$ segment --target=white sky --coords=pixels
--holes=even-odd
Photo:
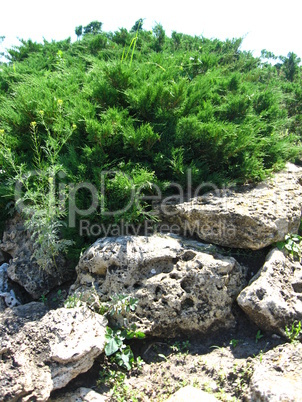
[[[255,56],[259,56],[262,49],[270,50],[277,55],[287,55],[291,50],[302,59],[302,0],[296,0],[199,0],[154,0],[148,1],[138,0],[10,0],[0,0],[0,36],[6,36],[6,40],[0,46],[0,51],[14,44],[18,44],[17,37],[41,42],[44,38],[49,41],[65,39],[69,37],[75,40],[74,28],[79,25],[85,25],[94,20],[102,21],[104,31],[114,31],[121,27],[131,29],[137,19],[145,18],[144,29],[152,29],[156,22],[161,23],[169,36],[172,30],[193,35],[202,35],[208,38],[215,38],[224,39],[245,36],[241,50],[251,50]]]

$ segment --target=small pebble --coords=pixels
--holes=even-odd
[[[282,337],[276,334],[272,334],[271,338],[274,339],[279,339]]]

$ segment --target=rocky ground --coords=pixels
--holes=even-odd
[[[292,344],[286,343],[285,339],[275,335],[267,335],[262,332],[238,311],[240,318],[239,324],[235,330],[218,333],[208,338],[192,337],[185,337],[173,339],[152,339],[133,344],[133,349],[137,355],[141,356],[144,362],[142,366],[129,372],[113,371],[118,368],[109,364],[104,357],[98,359],[91,370],[75,379],[63,390],[55,391],[51,396],[50,402],[58,402],[68,400],[68,395],[72,395],[75,389],[82,387],[91,389],[105,397],[107,401],[149,401],[156,402],[165,401],[178,390],[189,385],[213,395],[220,401],[279,401],[280,394],[268,396],[252,396],[257,391],[257,379],[259,366],[268,373],[272,370],[282,375],[284,368],[276,365],[272,356],[268,359],[264,357],[269,353],[280,359],[281,352],[284,351],[284,360],[288,361],[291,357],[292,349],[297,357],[301,357],[301,344],[297,343]],[[293,359],[287,374],[297,373],[297,364]],[[107,379],[106,386],[99,381],[108,374],[108,370],[112,370],[112,377]],[[271,374],[264,386],[267,390],[273,383]],[[295,378],[296,386],[301,379]],[[296,392],[294,398],[301,398]],[[302,399],[283,399],[297,401]],[[261,371],[261,378],[265,377]]]
[[[17,216],[7,224],[0,247],[0,399],[4,402],[24,402],[171,401],[246,401],[253,402],[302,401],[302,296],[302,240],[288,237],[288,250],[276,248],[275,242],[284,239],[289,230],[297,232],[301,221],[302,199],[302,169],[290,164],[285,172],[276,175],[276,179],[250,188],[220,196],[211,194],[203,199],[170,207],[191,224],[208,219],[208,229],[215,218],[242,234],[235,238],[224,233],[202,231],[189,237],[158,233],[151,236],[131,236],[100,238],[82,254],[75,271],[69,268],[64,259],[58,260],[59,271],[50,265],[47,271],[42,271],[32,259],[33,247],[29,233],[25,230],[21,217]],[[147,335],[145,339],[132,340],[130,344],[137,360],[130,371],[123,370],[105,356],[104,349],[108,342],[106,330],[108,319],[111,329],[116,325],[129,327],[132,323]],[[127,310],[123,301],[119,305],[118,296],[135,300],[135,308]],[[241,239],[249,249],[239,249]],[[216,245],[208,244],[213,236]]]
[[[142,358],[143,364],[128,372],[120,370],[117,366],[110,364],[106,357],[98,358],[90,372],[81,375],[74,380],[64,389],[53,392],[50,401],[61,402],[67,400],[74,401],[74,390],[84,387],[95,391],[108,401],[150,401],[155,402],[165,401],[179,390],[185,387],[191,386],[204,391],[221,401],[278,401],[282,400],[299,401],[299,372],[296,359],[300,359],[302,351],[301,344],[297,342],[289,343],[285,336],[263,331],[248,318],[239,307],[235,305],[232,312],[235,318],[236,325],[232,330],[222,329],[209,336],[194,335],[171,338],[149,338],[145,340],[132,342],[132,348],[136,355]],[[252,252],[233,250],[225,250],[246,267],[248,277],[252,277],[263,265],[269,250],[264,249],[257,252]],[[285,390],[290,386],[295,389],[293,397],[286,395],[281,400],[282,391],[278,390],[274,382],[277,375],[277,384],[289,378],[291,382],[283,384]],[[188,399],[187,389],[185,389],[186,398],[181,400],[206,400],[204,396],[199,395],[194,399]],[[284,363],[290,365],[285,370]],[[264,383],[259,384],[259,378]]]

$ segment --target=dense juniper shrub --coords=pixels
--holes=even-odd
[[[293,161],[301,155],[301,69],[298,58],[291,53],[275,66],[262,59],[253,57],[251,53],[240,51],[241,39],[223,41],[173,32],[171,38],[167,37],[162,26],[158,24],[151,33],[142,29],[128,31],[123,28],[113,33],[99,30],[78,35],[78,41],[46,42],[40,44],[22,40],[20,46],[8,51],[8,61],[0,66],[0,207],[3,222],[14,201],[14,188],[17,178],[22,184],[23,203],[32,207],[27,218],[34,222],[35,211],[44,211],[44,216],[51,215],[50,226],[58,236],[50,238],[55,242],[63,236],[78,243],[75,248],[84,247],[86,241],[78,234],[79,216],[73,221],[70,217],[68,200],[73,190],[76,209],[86,210],[85,220],[106,225],[119,222],[138,223],[154,218],[148,197],[158,194],[159,190],[170,194],[173,188],[167,184],[172,181],[186,188],[187,172],[190,168],[193,187],[207,181],[219,186],[234,183],[258,182],[276,170],[281,169],[288,160]],[[57,213],[50,213],[51,200],[39,196],[39,191],[48,194],[51,188],[55,193]],[[89,183],[97,193],[95,200],[89,185],[80,189],[80,183]],[[140,196],[140,202],[133,202],[126,207],[130,199]],[[104,212],[124,210],[115,214],[104,214]],[[90,206],[93,201],[96,205],[92,212]],[[27,174],[37,170],[43,174]]]

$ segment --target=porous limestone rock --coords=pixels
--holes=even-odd
[[[205,252],[207,246],[200,243],[169,236],[155,235],[150,237],[140,236],[130,236],[98,239],[82,256],[76,269],[78,275],[75,284],[71,287],[70,292],[76,292],[85,298],[85,294],[91,295],[92,283],[101,301],[106,301],[116,294],[130,295],[138,300],[137,310],[129,315],[129,321],[134,322],[142,330],[151,335],[171,337],[184,333],[197,332],[203,334],[219,329],[232,327],[235,323],[235,319],[232,313],[232,305],[240,291],[245,285],[245,269],[238,264],[234,258],[217,255],[211,255]]]
[[[265,264],[251,280],[249,286],[242,290],[237,299],[238,304],[245,312],[263,331],[275,332],[285,336],[285,325],[290,326],[295,320],[302,321],[302,267],[299,261],[292,261],[281,251],[277,249],[273,249],[268,255]]]
[[[57,261],[57,266],[50,266],[47,271],[40,268],[32,256],[34,250],[33,246],[33,242],[29,233],[24,227],[24,222],[20,216],[16,215],[13,219],[7,222],[7,226],[3,236],[3,240],[0,244],[0,249],[12,257],[7,268],[7,273],[9,278],[20,285],[35,299],[39,299],[41,296],[46,294],[52,289],[71,279],[73,272],[66,269],[66,265],[64,259],[60,256]]]
[[[96,357],[104,351],[106,320],[101,316],[84,307],[68,309],[64,308],[48,311],[42,303],[33,302],[10,309],[0,313],[0,401],[36,401],[40,402],[47,401],[52,391],[66,386],[73,378],[91,368]]]
[[[276,174],[273,178],[267,180],[256,186],[249,185],[233,189],[229,188],[220,190],[216,189],[202,196],[193,197],[187,202],[178,203],[164,202],[160,207],[162,219],[186,235],[195,234],[202,240],[223,246],[256,250],[263,248],[283,239],[287,233],[297,233],[300,224],[302,204],[302,168],[288,163],[286,170]]]
[[[187,401],[194,402],[218,402],[218,399],[212,395],[206,392],[196,388],[192,386],[186,386],[182,388],[181,388],[174,394],[165,401],[168,402],[189,402]]]
[[[5,230],[3,234],[3,239],[0,243],[0,250],[8,254],[13,258],[15,258],[21,255],[21,257],[27,256],[29,249],[33,250],[32,249],[32,243],[30,238],[30,234],[25,230],[24,226],[24,222],[20,215],[16,214],[14,218],[7,221]]]
[[[96,392],[91,389],[83,387],[79,388],[73,392],[68,392],[63,395],[59,397],[54,398],[50,398],[48,402],[104,402],[108,401],[108,398]]]
[[[286,344],[275,348],[265,353],[254,367],[249,387],[249,396],[247,400],[254,402],[277,402],[281,401],[292,402],[302,402],[302,346],[300,342],[299,344]]]

